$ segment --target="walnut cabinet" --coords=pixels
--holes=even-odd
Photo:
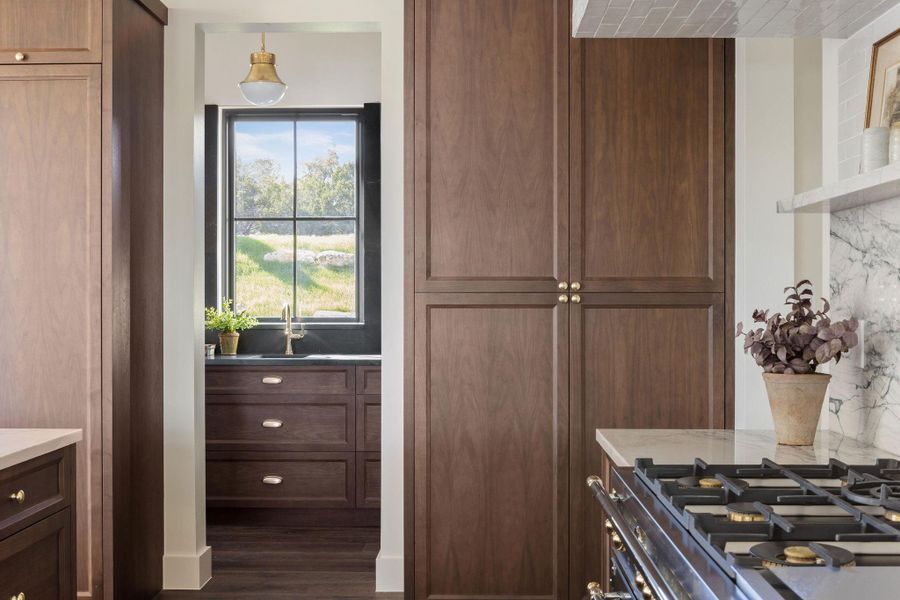
[[[407,210],[406,587],[408,598],[582,598],[587,581],[603,579],[602,516],[586,489],[584,479],[603,470],[595,428],[729,427],[733,423],[731,388],[733,141],[733,42],[707,39],[582,40],[570,38],[570,2],[562,0],[407,0],[406,193]]]

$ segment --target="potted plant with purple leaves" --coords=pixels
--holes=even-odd
[[[257,319],[250,315],[245,311],[235,312],[232,308],[232,300],[223,297],[221,308],[207,307],[205,311],[205,325],[208,330],[218,331],[221,351],[222,355],[236,355],[240,331],[254,327],[258,324]]]
[[[843,354],[858,344],[857,319],[833,321],[827,315],[830,309],[828,302],[823,298],[823,308],[817,311],[812,307],[813,289],[809,280],[804,280],[784,290],[787,296],[785,305],[790,307],[786,314],[778,313],[769,316],[769,311],[755,310],[752,315],[756,328],[744,331],[743,323],[737,324],[736,337],[744,336],[744,352],[750,354],[762,369],[774,422],[778,444],[798,446],[812,445],[831,375],[816,372],[818,367],[831,361],[839,362]]]

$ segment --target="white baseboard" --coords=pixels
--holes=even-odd
[[[163,589],[170,590],[200,590],[211,578],[211,548],[207,545],[199,554],[183,555],[166,554],[163,558]]]
[[[379,552],[376,561],[376,592],[404,592],[404,561],[403,556],[392,556]]]

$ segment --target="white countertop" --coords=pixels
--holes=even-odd
[[[658,464],[679,464],[692,463],[697,457],[711,464],[759,464],[764,457],[781,464],[825,464],[832,457],[849,464],[861,465],[874,463],[876,458],[899,458],[893,454],[833,432],[819,431],[813,447],[795,447],[777,445],[773,430],[718,430],[706,429],[684,430],[632,429],[596,429],[596,439],[616,466],[633,466],[636,458],[651,458]]]
[[[19,464],[78,442],[82,440],[82,430],[78,429],[0,429],[0,470]]]

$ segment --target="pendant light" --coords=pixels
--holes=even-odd
[[[265,31],[261,35],[261,50],[251,54],[251,66],[249,74],[239,85],[242,95],[249,103],[259,106],[268,106],[276,104],[283,99],[287,86],[278,76],[275,65],[275,54],[266,51],[265,42]]]

